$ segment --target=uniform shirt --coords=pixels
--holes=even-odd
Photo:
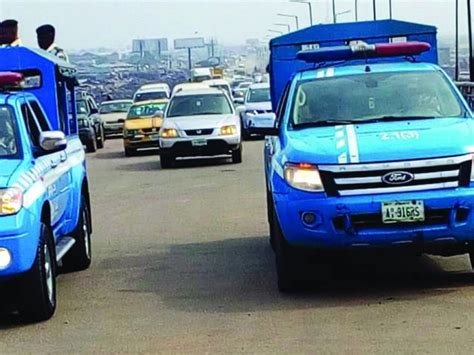
[[[4,48],[11,47],[18,47],[22,46],[22,42],[20,38],[17,38],[15,41],[9,44],[5,44],[1,46],[0,47]]]
[[[59,47],[54,43],[47,49],[47,53],[48,52],[53,55],[68,62],[69,62],[69,59],[67,55],[63,49]]]

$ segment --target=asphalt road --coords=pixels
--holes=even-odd
[[[123,158],[120,140],[108,141],[104,150],[88,157],[92,191],[94,226],[94,260],[91,269],[81,273],[61,275],[58,280],[58,308],[55,317],[46,323],[24,326],[4,308],[0,314],[0,353],[87,352],[220,353],[336,353],[397,352],[472,353],[474,322],[474,279],[466,256],[441,259],[425,257],[415,263],[405,260],[354,262],[337,260],[314,271],[316,277],[295,294],[281,296],[276,289],[273,256],[268,243],[262,165],[262,141],[245,143],[243,164],[234,165],[222,160],[189,161],[172,170],[160,170],[159,159],[154,155]]]

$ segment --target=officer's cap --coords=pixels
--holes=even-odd
[[[0,23],[0,27],[3,28],[17,28],[18,26],[18,21],[17,21],[13,19],[7,19]]]

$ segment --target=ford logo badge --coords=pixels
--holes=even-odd
[[[406,184],[414,180],[414,176],[412,173],[401,171],[397,171],[395,172],[391,172],[386,174],[382,177],[382,181],[387,184],[392,185],[399,185]]]

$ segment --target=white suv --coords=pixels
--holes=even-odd
[[[232,103],[228,96],[221,90],[211,88],[185,91],[176,93],[172,98],[166,110],[165,117],[160,133],[161,164],[162,168],[170,168],[177,157],[206,156],[231,155],[233,163],[241,163],[242,159],[241,127],[239,117],[236,113]]]

